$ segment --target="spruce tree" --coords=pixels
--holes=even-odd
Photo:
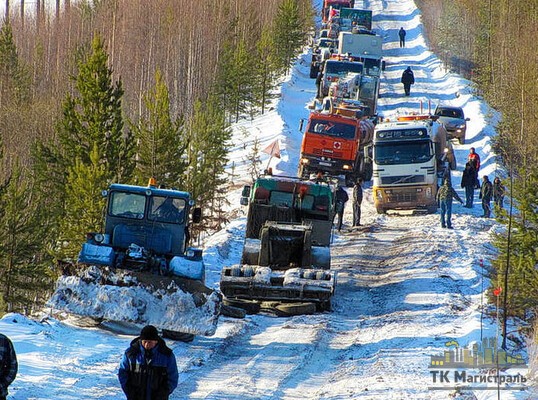
[[[154,89],[145,94],[144,101],[147,116],[141,118],[138,125],[132,127],[137,146],[136,168],[135,175],[137,184],[144,184],[151,177],[155,177],[158,183],[170,187],[182,188],[183,184],[182,180],[186,165],[184,154],[186,145],[183,136],[183,123],[181,119],[174,119],[171,114],[169,92],[160,71],[157,71],[155,77],[156,82]]]

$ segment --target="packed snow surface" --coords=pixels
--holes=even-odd
[[[430,367],[431,359],[458,345],[462,347],[498,336],[494,307],[486,304],[487,273],[494,250],[490,235],[500,229],[495,220],[481,218],[482,210],[478,203],[470,210],[454,204],[453,230],[441,229],[438,215],[376,214],[371,197],[371,185],[369,181],[364,188],[362,228],[348,230],[351,220],[351,204],[347,205],[342,233],[334,233],[331,264],[338,277],[332,312],[283,318],[267,314],[249,315],[244,319],[220,318],[215,334],[209,337],[197,336],[192,343],[167,341],[176,356],[180,373],[180,384],[170,399],[454,399],[533,399],[529,391],[518,391],[515,384],[503,384],[499,393],[494,383],[469,384],[469,388],[455,389],[453,380],[440,390]],[[416,111],[438,103],[463,107],[469,120],[466,145],[454,144],[458,167],[451,177],[462,197],[459,181],[470,147],[475,147],[482,160],[481,175],[488,174],[491,179],[500,172],[490,146],[498,116],[484,101],[476,96],[471,83],[446,69],[425,43],[420,13],[412,0],[367,0],[355,6],[373,10],[373,27],[382,36],[387,67],[383,74],[379,112],[388,117]],[[76,328],[51,317],[38,321],[10,313],[0,321],[0,331],[13,340],[19,359],[19,375],[10,388],[12,400],[46,399],[124,399],[116,375],[121,356],[134,336],[92,328]],[[236,189],[229,192],[233,218],[227,227],[208,238],[203,245],[208,287],[218,289],[222,267],[240,263],[247,211],[239,206],[241,186],[249,183],[247,161],[255,140],[261,149],[278,140],[281,159],[262,154],[263,168],[271,166],[276,174],[296,176],[302,135],[298,130],[300,119],[308,117],[307,105],[315,96],[315,83],[309,76],[310,54],[306,50],[281,86],[280,95],[269,112],[252,120],[245,120],[235,125],[229,167]],[[404,96],[400,75],[408,65],[414,70],[416,82],[409,97]],[[407,30],[406,48],[400,48],[397,31],[403,26]],[[502,375],[527,374],[525,368],[502,371]],[[490,374],[488,370],[468,369],[469,374]],[[314,0],[318,10],[322,1]]]

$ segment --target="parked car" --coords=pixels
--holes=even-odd
[[[444,125],[447,132],[449,138],[457,138],[460,144],[465,144],[466,130],[467,126],[466,122],[470,120],[470,118],[465,118],[463,110],[461,107],[445,106],[438,105],[434,111],[434,115],[439,117],[438,121]]]

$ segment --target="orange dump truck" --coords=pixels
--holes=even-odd
[[[328,106],[328,110],[320,111],[312,111],[307,122],[302,141],[298,175],[302,177],[307,177],[311,174],[322,172],[329,175],[336,176],[344,175],[347,186],[352,186],[357,178],[361,177],[366,180],[370,180],[372,174],[371,165],[364,162],[363,148],[372,142],[374,126],[371,121],[362,117],[362,112],[347,106]]]

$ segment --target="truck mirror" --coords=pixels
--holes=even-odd
[[[381,63],[381,70],[384,71],[385,71],[386,65],[386,61],[383,60]]]
[[[300,120],[299,131],[302,132],[303,132],[304,120],[302,117]]]
[[[197,207],[193,209],[192,214],[192,221],[193,223],[197,223],[201,222],[202,213],[200,207]]]
[[[241,198],[242,197],[246,197],[246,198],[250,197],[251,190],[251,186],[247,185],[245,185],[242,190]]]
[[[363,150],[364,154],[364,159],[365,163],[371,163],[372,157],[372,146],[370,145],[366,146],[365,146]]]
[[[240,200],[240,205],[245,206],[249,205],[248,204],[248,197],[241,197]]]

